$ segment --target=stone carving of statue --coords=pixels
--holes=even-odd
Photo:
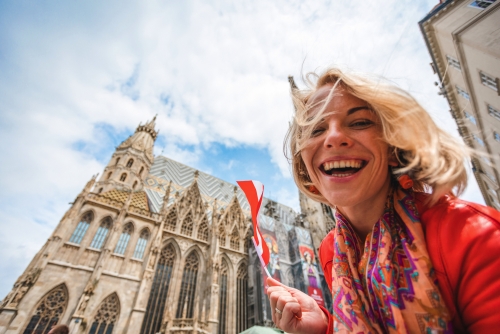
[[[78,308],[78,313],[83,314],[85,311],[89,301],[92,295],[93,295],[98,282],[98,281],[99,280],[95,279],[87,283],[87,285],[84,290],[82,299],[80,304]]]

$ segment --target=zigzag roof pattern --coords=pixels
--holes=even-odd
[[[170,180],[171,184],[168,206],[175,201],[176,194],[182,195],[187,188],[191,185],[194,180],[196,169],[183,164],[163,156],[157,156],[145,181],[144,188],[149,197],[151,206],[150,209],[154,212],[158,212],[162,206],[166,190]],[[250,210],[249,205],[243,192],[235,185],[203,172],[199,171],[198,177],[197,181],[202,198],[209,206],[208,210],[212,211],[214,200],[217,200],[217,209],[225,209],[230,202],[234,195],[234,190],[236,186],[236,196],[243,211],[249,216]],[[291,208],[278,202],[276,206],[281,222],[285,224],[292,224],[297,213]],[[264,198],[262,206],[264,207],[270,199]]]
[[[150,210],[148,201],[148,197],[144,191],[133,192],[132,198],[130,204],[137,207],[148,211]],[[115,189],[102,193],[100,196],[115,200],[121,203],[125,203],[130,193],[122,190]]]

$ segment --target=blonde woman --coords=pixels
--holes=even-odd
[[[311,297],[268,278],[268,294],[271,303],[273,320],[278,327],[289,333],[487,333],[500,327],[500,213],[491,208],[463,201],[456,197],[466,186],[467,178],[464,166],[468,153],[462,144],[437,127],[429,115],[408,93],[387,83],[336,69],[331,69],[319,76],[310,90],[293,89],[292,94],[296,112],[286,140],[296,184],[308,197],[331,206],[335,212],[335,227],[324,239],[319,250],[320,259],[333,299],[333,314],[318,306]]]

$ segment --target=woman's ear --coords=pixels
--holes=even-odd
[[[389,154],[389,158],[388,160],[389,166],[396,167],[400,166],[399,165],[399,162],[396,156],[396,154],[395,149],[390,148]]]

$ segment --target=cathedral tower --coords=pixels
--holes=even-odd
[[[148,174],[154,159],[153,152],[153,147],[158,133],[155,129],[155,124],[156,116],[144,125],[140,124],[133,135],[128,138],[118,146],[96,185],[97,192],[100,193],[116,188],[135,190],[141,188],[144,180]]]

